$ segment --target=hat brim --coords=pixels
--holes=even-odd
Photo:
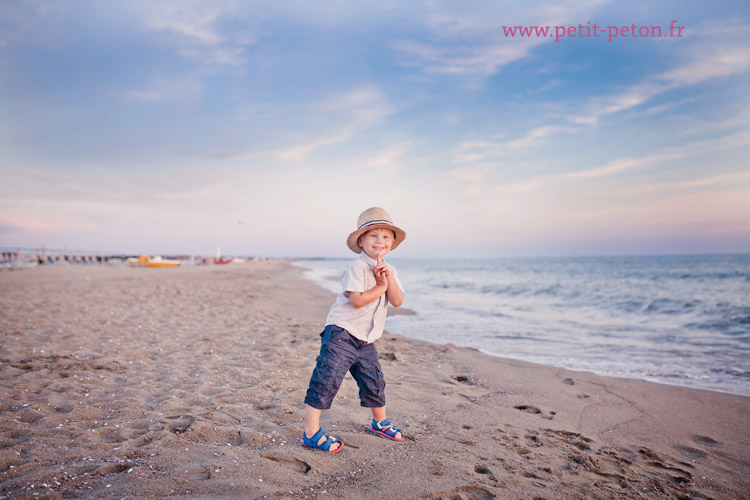
[[[393,225],[387,224],[376,224],[374,225],[359,229],[350,234],[347,239],[347,246],[354,252],[359,254],[363,251],[358,245],[358,240],[361,235],[373,229],[388,229],[394,231],[395,237],[391,247],[391,251],[398,247],[403,240],[405,239],[406,235],[405,231]]]

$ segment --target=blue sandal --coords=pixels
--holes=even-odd
[[[303,447],[320,450],[332,453],[338,453],[343,447],[343,442],[331,436],[325,436],[328,438],[323,443],[319,444],[318,443],[320,439],[324,434],[324,430],[320,427],[318,431],[312,438],[307,438],[306,434],[303,431]],[[331,451],[331,446],[336,443],[342,443],[335,450]]]
[[[377,422],[377,421],[373,419],[371,428],[367,429],[370,432],[395,441],[403,441],[403,433],[401,429],[392,425],[390,421],[387,419],[381,422]],[[396,437],[398,433],[402,433],[401,439],[397,439]]]

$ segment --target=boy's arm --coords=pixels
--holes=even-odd
[[[398,280],[395,278],[394,273],[389,265],[385,263],[381,255],[378,255],[378,261],[377,266],[373,269],[376,279],[380,276],[385,277],[387,284],[386,297],[391,305],[398,307],[402,305],[404,297],[403,291],[399,285]]]
[[[375,268],[371,268],[377,285],[371,289],[364,292],[355,292],[349,291],[347,292],[350,303],[356,308],[360,308],[373,302],[386,293],[389,285],[388,278],[385,272],[379,266]],[[382,262],[382,257],[379,261]]]
[[[395,307],[399,307],[403,304],[404,294],[397,282],[392,273],[388,272],[386,275],[388,283],[386,295],[390,304]]]
[[[373,302],[385,293],[386,293],[388,287],[387,282],[383,284],[378,283],[376,286],[371,289],[364,292],[347,292],[350,303],[356,308],[360,308]]]

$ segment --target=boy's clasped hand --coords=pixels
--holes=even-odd
[[[388,265],[384,261],[381,255],[378,255],[378,261],[376,266],[370,268],[374,275],[376,282],[377,286],[385,286],[387,287],[390,276],[390,270]]]

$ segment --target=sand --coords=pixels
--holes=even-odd
[[[370,499],[415,498],[439,499],[531,498],[747,498],[750,490],[750,398],[606,377],[488,356],[471,349],[432,344],[388,333],[377,343],[386,378],[389,416],[408,436],[401,444],[365,433],[370,411],[359,407],[356,385],[348,375],[331,410],[323,414],[323,427],[346,443],[336,456],[302,448],[303,398],[319,345],[319,332],[334,295],[302,279],[300,270],[284,262],[207,267],[141,269],[101,266],[40,266],[37,270],[0,273],[0,498],[335,498]]]

